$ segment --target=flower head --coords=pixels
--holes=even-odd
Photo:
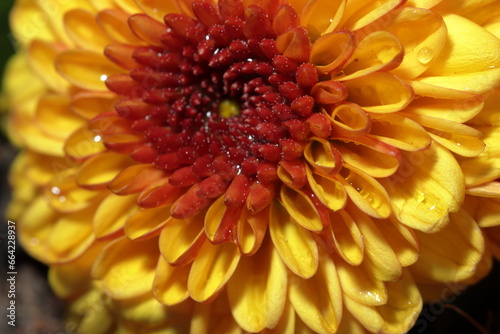
[[[137,0],[100,4],[94,1],[65,1],[55,13],[48,2],[18,1],[12,15],[12,25],[22,47],[11,63],[7,81],[12,103],[12,138],[25,148],[13,166],[12,181],[15,191],[10,214],[21,222],[20,240],[31,254],[50,266],[49,279],[55,292],[71,301],[71,318],[83,332],[143,331],[152,332],[168,329],[194,333],[257,332],[295,333],[302,329],[322,333],[362,331],[404,333],[413,325],[423,303],[418,284],[472,282],[487,274],[492,259],[484,245],[499,238],[494,227],[485,242],[481,228],[497,226],[496,206],[477,197],[498,198],[498,129],[499,41],[497,23],[498,1],[458,6],[450,1],[375,1],[285,0],[155,1]],[[51,18],[35,30],[29,28],[36,16]]]

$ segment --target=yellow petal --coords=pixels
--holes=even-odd
[[[128,20],[128,23],[133,32],[140,38],[146,42],[151,45],[162,47],[163,45],[160,38],[161,34],[165,33],[165,28],[164,24],[160,23],[148,16],[143,14],[132,15]]]
[[[114,0],[113,2],[125,11],[126,11],[131,14],[140,12],[140,8],[137,6],[136,1],[132,0]],[[106,8],[110,8],[109,6]]]
[[[301,14],[300,19],[300,25],[305,27],[308,31],[311,38],[315,39],[322,35],[331,32],[335,29],[341,18],[345,8],[346,2],[345,0],[337,0],[333,1],[325,0],[311,0],[306,2],[301,11],[297,11],[298,6],[294,6],[297,12]]]
[[[68,90],[69,86],[68,82],[57,72],[54,65],[55,61],[62,50],[53,44],[46,42],[35,40],[30,45],[28,50],[29,54],[29,62],[37,76],[50,88],[57,92],[65,93]]]
[[[333,260],[328,254],[322,252],[320,258],[318,270],[314,276],[306,280],[299,278],[292,278],[290,284],[289,298],[296,312],[305,324],[314,331],[320,333],[335,333],[339,326],[342,316],[342,292],[337,274],[337,270]]]
[[[381,231],[372,219],[368,216],[361,212],[351,204],[350,204],[347,209],[353,219],[356,223],[363,237],[364,245],[365,259],[369,260],[366,264],[369,269],[373,274],[375,278],[385,281],[396,281],[400,278],[402,269],[397,256],[393,250],[385,235]]]
[[[51,287],[60,298],[68,298],[80,295],[90,289],[92,285],[92,281],[90,275],[90,269],[96,257],[103,247],[105,243],[101,242],[96,242],[84,252],[82,256],[70,262],[51,266],[49,269],[48,280]]]
[[[79,185],[90,189],[105,188],[116,176],[119,172],[129,166],[134,161],[126,155],[119,154],[111,152],[107,152],[95,156],[85,161],[79,168],[76,177],[76,181]]]
[[[337,267],[338,277],[341,284],[344,299],[349,298],[354,300],[358,303],[366,305],[384,305],[387,301],[387,292],[383,282],[380,280],[374,277],[374,273],[370,271],[367,261],[363,261],[360,265],[354,266],[345,263],[340,259],[337,263],[336,261]]]
[[[62,216],[56,221],[46,239],[46,246],[50,252],[53,252],[57,257],[59,261],[70,261],[81,255],[94,242],[95,238],[92,227],[88,222],[92,221],[93,209],[84,211],[70,214]]]
[[[423,74],[426,76],[437,76],[446,75],[451,76],[485,71],[500,66],[500,55],[498,51],[500,48],[500,40],[483,28],[476,24],[460,16],[450,14],[443,17],[448,30],[448,39],[442,52],[437,58],[430,68]]]
[[[318,266],[318,247],[310,232],[298,225],[288,213],[285,208],[275,201],[271,204],[269,228],[273,243],[284,262],[290,270],[299,276],[305,278],[310,278],[316,273]]]
[[[392,250],[397,256],[402,267],[406,267],[409,266],[419,259],[420,245],[417,237],[413,230],[400,223],[391,217],[392,218],[385,221],[381,221],[377,226]]]
[[[296,332],[295,317],[295,312],[288,299],[285,299],[285,305],[284,310],[279,322],[274,328],[270,329],[266,329],[265,333],[274,334],[294,334],[298,332]]]
[[[170,210],[166,207],[156,207],[141,210],[129,216],[124,225],[124,231],[126,236],[131,240],[149,238],[158,233],[158,230],[162,228],[170,217]]]
[[[462,172],[455,159],[449,152],[438,144],[433,143],[427,150],[403,154],[405,158],[405,162],[397,172],[389,178],[380,181],[390,196],[394,214],[402,223],[414,229],[429,232],[438,230],[448,223],[448,213],[458,211],[463,200],[465,187]]]
[[[374,2],[367,0],[357,0],[353,1],[348,1],[340,26],[346,27],[350,30],[357,30],[375,21],[384,15],[401,5],[402,0],[386,0]]]
[[[341,257],[349,264],[355,266],[360,265],[364,257],[364,246],[363,237],[358,227],[353,219],[346,211],[342,210],[337,213],[330,213],[331,228],[332,238],[334,242],[336,249]]]
[[[447,75],[433,76],[418,78],[419,82],[446,88],[465,91],[470,93],[479,94],[488,93],[497,87],[500,81],[500,68],[493,68],[489,70],[479,72],[467,73],[456,75]]]
[[[368,35],[360,41],[348,63],[343,69],[343,76],[337,80],[344,81],[359,78],[368,74],[379,71],[387,71],[395,68],[403,61],[404,50],[398,39],[393,35],[384,31],[378,31]]]
[[[326,74],[339,72],[343,66],[348,60],[354,52],[356,45],[355,38],[353,34],[347,31],[341,31],[337,32],[333,32],[323,35],[316,40],[312,46],[310,53],[309,60],[310,63],[316,66],[317,70],[321,73]],[[331,4],[329,4],[329,8],[331,8]]]
[[[391,208],[389,196],[385,190],[378,181],[360,170],[351,167],[348,174],[344,179],[342,176],[338,176],[337,180],[339,180],[344,187],[351,200],[355,203],[357,207],[370,216],[377,218],[387,218],[391,213]]]
[[[319,214],[315,204],[312,201],[306,194],[298,190],[293,189],[283,185],[281,189],[281,198],[283,206],[294,221],[302,227],[312,231],[320,231],[324,228]]]
[[[397,77],[389,73],[379,72],[375,72],[358,79],[354,79],[343,82],[349,93],[348,101],[356,103],[365,110],[374,113],[385,113],[398,111],[403,109],[413,100],[413,92],[410,86]]]
[[[151,0],[135,0],[135,2],[139,8],[140,8],[149,16],[163,23],[164,16],[170,13],[179,13],[180,10],[176,1]]]
[[[414,151],[424,149],[430,145],[431,141],[430,137],[423,127],[416,122],[408,118],[398,114],[373,114],[371,116],[373,121],[371,126],[370,135],[387,144],[406,151]]]
[[[166,262],[164,258],[160,255],[157,267],[155,277],[153,282],[152,291],[156,299],[163,304],[170,306],[180,303],[188,298],[189,294],[187,284],[190,267],[189,265],[181,266],[172,266]]]
[[[227,297],[223,291],[222,296],[218,298],[212,303],[196,303],[193,311],[193,315],[191,318],[190,334],[210,334],[214,333],[235,334],[241,334],[244,332],[235,321],[229,312],[229,307]]]
[[[95,261],[92,270],[92,275],[95,279],[102,280],[104,290],[114,299],[126,299],[136,297],[142,295],[151,290],[152,284],[159,255],[157,244],[149,240],[145,242],[130,241],[125,238],[120,238],[113,241],[106,246]]]
[[[113,93],[105,92],[81,92],[76,94],[72,97],[71,106],[70,106],[73,112],[82,117],[89,120],[93,118],[102,113],[108,112],[110,110],[114,110],[114,105],[116,101],[116,97]]]
[[[405,55],[403,61],[399,67],[392,72],[405,79],[411,79],[417,77],[427,70],[434,62],[441,53],[445,43],[447,34],[446,26],[441,16],[431,11],[420,8],[405,8],[399,12],[389,25],[390,26],[383,28],[396,36],[402,45],[405,51]]]
[[[413,326],[422,308],[422,299],[418,289],[409,272],[405,272],[402,279],[398,282],[386,284],[389,298],[386,305],[373,307],[360,304],[348,297],[345,297],[345,304],[347,308],[360,323],[370,332],[379,332],[393,334],[405,333]]]
[[[109,76],[123,72],[123,70],[105,58],[102,54],[81,50],[71,50],[62,52],[58,55],[55,61],[56,68],[59,73],[70,82],[82,89],[101,91],[108,91],[105,82]]]
[[[259,250],[256,256],[242,258],[231,280],[229,280],[227,288],[228,298],[232,313],[234,318],[239,325],[243,329],[250,332],[258,332],[266,328],[273,328],[278,324],[284,309],[287,291],[287,270],[275,248],[268,240]]]
[[[64,22],[63,18],[65,13],[75,8],[80,8],[86,10],[91,10],[92,8],[86,0],[67,1],[53,0],[35,0],[42,12],[46,14],[47,20],[41,25],[49,24],[52,28],[57,36],[58,36],[58,40],[63,41],[66,45],[71,45],[71,41],[69,37],[68,37],[64,28]]]
[[[232,242],[214,246],[207,239],[202,246],[191,267],[188,280],[188,290],[191,298],[199,302],[207,301],[213,297],[223,288],[234,272],[240,260],[240,254],[238,249]]]
[[[58,172],[56,176],[46,185],[44,193],[46,201],[55,209],[60,212],[67,213],[75,212],[83,210],[94,204],[101,199],[103,195],[108,194],[104,192],[89,191],[78,186],[75,181],[75,170],[69,169],[63,172]]]
[[[102,137],[94,133],[88,129],[88,125],[86,124],[81,127],[75,131],[65,140],[64,145],[64,151],[68,157],[72,158],[76,160],[83,160],[89,158],[105,151],[106,149],[102,142]]]
[[[150,293],[138,299],[119,300],[115,302],[116,308],[125,321],[128,321],[132,323],[140,323],[142,328],[147,328],[150,326],[156,326],[164,324],[167,320],[171,320],[172,314],[169,309],[156,300]]]
[[[126,195],[140,192],[148,186],[157,182],[165,178],[165,172],[150,164],[139,164],[130,166],[123,169],[116,176],[109,185],[110,190],[117,194]]]
[[[83,49],[98,52],[102,52],[105,46],[106,46],[112,42],[103,32],[101,28],[97,23],[95,19],[95,13],[81,9],[74,9],[64,14],[64,25],[67,33],[75,45]]]
[[[164,227],[161,232],[159,244],[162,255],[169,264],[176,265],[183,265],[192,261],[198,252],[206,237],[203,227],[203,214],[196,215],[197,216],[181,220],[171,218]]]
[[[61,139],[65,139],[74,131],[83,125],[84,123],[83,119],[71,112],[69,105],[69,100],[64,96],[53,94],[47,94],[41,98],[38,104],[36,112],[35,119],[40,129],[48,134]]]
[[[500,175],[500,127],[490,127],[487,126],[483,127],[475,127],[483,133],[483,142],[485,143],[486,147],[482,153],[476,157],[464,160],[460,162],[465,178],[466,185],[469,187],[485,183],[497,179]]]
[[[484,150],[485,146],[481,139],[482,135],[480,131],[466,125],[447,120],[429,116],[404,114],[426,128],[432,138],[452,152],[467,157],[474,157],[479,155]]]
[[[414,100],[404,111],[408,113],[435,117],[440,119],[444,119],[456,122],[463,123],[471,119],[478,114],[482,115],[484,111],[482,112],[484,104],[483,98],[479,95],[457,90],[431,85],[416,81],[411,81],[410,84],[418,98]]]
[[[341,153],[342,158],[344,162],[344,166],[361,170],[365,173],[375,178],[387,177],[395,173],[400,165],[399,156],[399,152],[395,148],[378,141],[373,138],[366,138],[366,136],[362,142],[357,139],[352,139],[352,143],[349,143],[341,145],[336,145],[337,150]]]
[[[411,271],[415,277],[424,282],[456,282],[467,279],[474,274],[476,267],[482,256],[484,251],[484,240],[480,229],[474,220],[469,214],[462,210],[459,212],[450,214],[450,224],[437,233],[431,234],[426,234],[417,232],[421,247],[421,252],[419,260],[411,266]]]
[[[54,41],[58,40],[48,22],[49,16],[45,13],[40,11],[40,9],[35,1],[18,1],[11,11],[9,22],[15,39],[19,43],[25,47],[30,42],[36,39],[47,41]]]
[[[116,233],[120,233],[124,226],[125,222],[131,214],[138,210],[139,208],[135,203],[137,195],[119,196],[111,194],[102,201],[95,213],[93,220],[94,232],[97,238],[102,238]]]
[[[55,257],[52,252],[48,252],[45,246],[45,241],[50,233],[52,227],[58,216],[54,210],[48,205],[43,197],[38,197],[30,203],[19,220],[23,222],[22,228],[19,229],[19,237],[26,251],[33,257],[45,263],[55,262]]]
[[[130,16],[129,14],[120,10],[114,9],[105,9],[107,10],[100,11],[97,15],[97,21],[107,35],[113,40],[119,43],[135,45],[139,45],[145,43],[137,37],[131,30],[127,22],[127,21]]]

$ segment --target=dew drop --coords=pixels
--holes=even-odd
[[[431,48],[424,47],[418,51],[417,56],[418,61],[422,64],[428,64],[434,57],[434,53]]]

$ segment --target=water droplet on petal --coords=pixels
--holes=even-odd
[[[420,49],[417,54],[417,58],[420,63],[425,64],[429,63],[434,57],[434,53],[432,49],[425,47],[421,49]]]

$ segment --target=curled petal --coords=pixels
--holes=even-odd
[[[87,125],[85,125],[80,128],[72,133],[66,140],[64,146],[64,151],[67,156],[73,159],[80,161],[96,155],[105,151],[106,149],[101,140],[102,138],[89,130]]]
[[[198,195],[199,185],[198,183],[193,185],[190,189],[177,200],[173,204],[171,208],[171,212],[172,216],[179,219],[183,219],[188,218],[196,214],[201,210],[206,207],[210,204],[210,199],[202,198]]]
[[[285,184],[291,188],[296,189],[300,189],[307,184],[306,171],[306,164],[301,160],[295,160],[293,161],[281,161],[278,167],[277,174],[280,180]]]
[[[316,66],[319,72],[325,74],[331,73],[334,74],[340,71],[344,65],[353,54],[356,48],[356,43],[354,35],[352,32],[345,30],[341,30],[341,31],[328,33],[322,36],[315,41],[312,47],[309,58],[309,62]]]
[[[409,85],[397,77],[389,73],[375,72],[361,78],[350,80],[343,82],[348,91],[349,101],[356,103],[366,111],[376,113],[386,113],[398,111],[403,109],[412,101],[414,96],[413,91]]]
[[[342,156],[340,152],[327,140],[321,138],[317,138],[313,137],[309,143],[306,146],[304,150],[304,157],[308,163],[312,166],[314,170],[322,174],[329,175],[335,175],[340,169],[342,165]]]
[[[273,201],[270,209],[270,218],[269,225],[270,233],[273,243],[284,262],[290,270],[299,276],[307,279],[313,276],[317,270],[319,262],[318,248],[316,242],[313,238],[310,231],[306,230],[296,223],[283,206],[276,201]]]
[[[255,214],[250,214],[247,210],[243,210],[241,217],[238,221],[237,230],[235,234],[235,241],[239,248],[241,253],[245,255],[254,255],[260,247],[266,234],[269,221],[269,210],[268,208]]]
[[[167,14],[174,13],[179,13],[180,11],[177,1],[168,1],[146,0],[135,0],[136,5],[141,8],[144,13],[158,21],[163,23],[163,19]]]
[[[275,188],[274,184],[265,184],[258,182],[254,182],[250,188],[250,191],[246,201],[246,206],[251,213],[258,213],[264,209],[270,204],[274,197],[275,192]]]
[[[341,83],[336,81],[321,81],[314,85],[311,91],[311,96],[313,96],[318,103],[323,104],[334,104],[342,101],[346,99],[349,93],[348,88]]]
[[[337,26],[344,12],[345,6],[347,1],[343,0],[327,1],[329,0],[313,0],[305,2],[305,5],[301,11],[297,11],[297,13],[301,13],[300,20],[300,25],[306,27],[310,35],[311,39],[315,39],[322,35],[332,32]]]
[[[113,93],[107,92],[82,92],[74,95],[71,102],[70,107],[73,112],[82,117],[89,120],[93,118],[102,113],[108,112],[114,109],[114,105],[116,97]]]
[[[305,228],[312,231],[321,231],[323,227],[322,221],[315,205],[309,197],[304,193],[298,190],[293,189],[283,185],[281,189],[281,198],[283,206],[295,222]]]
[[[96,279],[102,280],[103,288],[112,298],[121,300],[140,296],[150,291],[155,274],[155,270],[159,254],[157,244],[149,241],[138,243],[137,241],[133,242],[125,238],[120,238],[113,241],[107,245],[94,262],[92,269],[92,276]],[[123,254],[128,254],[125,262]]]
[[[353,137],[357,137],[365,135],[370,131],[372,123],[371,119],[367,113],[357,105],[353,103],[345,102],[335,107],[332,111],[327,113],[331,120],[333,136],[346,137],[346,138]]]
[[[201,214],[191,218],[181,220],[172,218],[168,220],[160,235],[159,244],[160,250],[162,255],[169,264],[177,266],[178,265],[185,265],[193,260],[201,247],[206,238],[205,232],[203,226],[203,217]]]
[[[283,55],[300,63],[305,62],[309,59],[310,47],[310,43],[308,35],[306,30],[302,27],[293,27],[288,30],[277,37],[276,42],[276,47]]]
[[[296,11],[292,7],[288,5],[281,5],[278,9],[274,16],[273,21],[273,29],[276,35],[278,36],[284,33],[292,27],[295,27],[299,25],[299,18]]]
[[[347,194],[343,185],[337,180],[333,178],[329,178],[312,172],[308,167],[307,169],[307,177],[308,183],[318,200],[331,210],[336,211],[341,209],[345,206],[347,198]]]
[[[238,265],[240,258],[240,254],[238,249],[233,243],[227,243],[215,246],[206,240],[202,246],[191,267],[188,280],[188,290],[191,298],[199,302],[207,301],[214,297],[222,289],[233,274]]]
[[[209,240],[214,244],[219,244],[225,242],[230,241],[235,230],[237,222],[241,219],[242,207],[228,207],[224,204],[222,195],[215,202],[211,204],[205,216],[205,231]]]

